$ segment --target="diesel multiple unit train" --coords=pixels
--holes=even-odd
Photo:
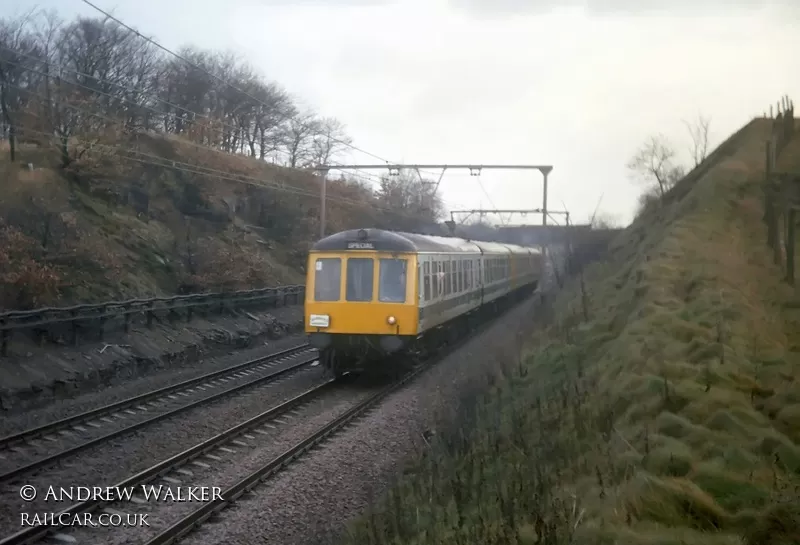
[[[321,363],[336,376],[351,371],[363,371],[378,362],[431,342],[441,342],[443,336],[470,326],[474,318],[497,309],[502,302],[535,290],[542,273],[543,263],[541,250],[513,245],[372,229],[347,230],[321,239],[309,251],[305,303],[305,328],[310,344],[319,350]]]

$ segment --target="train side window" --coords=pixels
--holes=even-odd
[[[457,262],[457,292],[463,292],[463,261],[459,260]]]
[[[347,301],[360,302],[372,301],[373,295],[374,260],[371,258],[349,258],[347,262],[346,295]]]
[[[451,264],[449,260],[444,262],[444,295],[446,296],[451,293],[451,283],[450,268]]]
[[[406,299],[407,277],[407,260],[401,259],[382,258],[378,261],[380,266],[379,273],[379,302],[403,303]]]
[[[440,290],[440,280],[438,272],[439,272],[439,262],[435,261],[432,264],[432,279],[433,297],[434,299],[438,298]]]
[[[314,300],[320,302],[340,301],[341,281],[341,258],[318,258],[315,263],[314,296]]]
[[[428,261],[425,261],[423,265],[424,285],[424,298],[427,302],[431,297],[431,287],[430,264]]]
[[[458,283],[457,279],[458,261],[451,261],[451,272],[450,276],[451,280],[451,293],[458,293]]]

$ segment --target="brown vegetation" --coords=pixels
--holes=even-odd
[[[266,81],[246,65],[229,56],[185,48],[179,52],[188,62],[165,55],[136,35],[109,20],[83,18],[67,23],[52,14],[34,13],[18,19],[0,21],[0,175],[4,183],[0,207],[5,233],[16,244],[3,253],[0,305],[7,308],[203,290],[239,289],[302,282],[305,250],[319,236],[319,179],[312,168],[331,163],[352,143],[340,121],[299,109],[278,85]],[[358,226],[410,229],[435,222],[442,204],[429,194],[425,184],[404,172],[398,177],[381,179],[376,190],[362,180],[343,178],[328,181],[327,233]]]

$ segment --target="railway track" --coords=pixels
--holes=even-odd
[[[139,528],[146,545],[173,545],[261,484],[269,480],[281,470],[367,413],[385,398],[418,376],[490,324],[493,320],[480,326],[473,332],[452,344],[442,346],[402,377],[377,391],[371,389],[356,396],[342,387],[353,379],[348,375],[322,383],[215,436],[131,476],[112,486],[117,489],[136,489],[144,484],[168,488],[214,484],[214,477],[227,477],[229,484],[222,488],[220,495],[202,503],[149,501],[140,496],[126,499],[122,502],[92,499],[78,503],[61,511],[47,524],[31,526],[0,540],[0,545],[31,545],[46,539],[64,543],[102,542],[112,544],[130,542],[130,528],[123,534],[118,527],[83,528],[60,525],[59,513],[67,514],[66,520],[72,520],[76,514],[91,513],[96,517],[102,513],[121,515],[120,511],[153,514],[159,518],[150,518],[151,528]],[[289,447],[282,451],[275,446],[273,432],[299,416],[298,411],[324,399],[327,393],[342,396],[342,392],[347,393],[344,410],[332,411],[326,406],[321,419],[318,413],[313,422],[301,421],[314,425],[311,432],[303,434],[299,441],[293,437]],[[274,450],[266,461],[261,460],[270,447]]]
[[[234,484],[221,492],[220,497],[204,503],[146,542],[145,545],[173,545],[221,511],[232,505],[245,494],[264,482],[314,447],[362,416],[390,394],[397,390],[427,369],[431,364],[423,364],[393,383],[364,399],[281,454],[262,465]],[[1,541],[0,545],[6,545]]]
[[[146,469],[112,486],[120,490],[140,487],[160,480],[169,487],[193,478],[195,473],[210,470],[234,454],[243,447],[254,446],[258,435],[269,437],[271,430],[276,428],[271,422],[286,424],[280,417],[290,418],[305,406],[324,398],[325,394],[334,391],[336,387],[348,381],[350,377],[331,379],[257,415],[215,436]],[[61,542],[76,542],[74,538],[57,533],[64,528],[53,524],[29,527],[1,540],[0,545],[26,545],[38,542],[50,536]],[[91,499],[71,506],[60,512],[74,515],[80,513],[92,513],[102,510],[109,514],[119,512],[111,506],[118,502],[107,502],[100,499]],[[147,503],[143,498],[134,495],[126,507],[142,506]],[[95,532],[103,528],[92,528],[92,541],[96,541],[98,537]],[[169,504],[161,504],[161,509],[170,509]]]
[[[53,422],[0,438],[0,482],[5,482],[59,461],[88,448],[95,446],[197,407],[251,388],[272,383],[313,363],[316,359],[316,351],[306,343],[285,350],[216,371]]]
[[[83,501],[60,512],[72,515],[80,513],[95,513],[120,514],[122,510],[126,512],[147,513],[159,517],[149,517],[149,525],[167,527],[145,541],[146,545],[172,544],[176,542],[220,511],[228,507],[244,494],[271,477],[305,453],[361,416],[387,396],[415,378],[433,364],[433,359],[416,367],[397,380],[377,391],[369,389],[352,400],[352,392],[345,392],[351,400],[346,409],[325,418],[325,422],[308,435],[265,463],[259,462],[256,468],[230,486],[221,491],[220,498],[206,502],[184,514],[175,513],[197,504],[146,501],[142,496],[123,503],[98,500]],[[224,463],[241,463],[236,459],[241,451],[250,452],[265,448],[264,435],[268,444],[276,427],[270,423],[288,424],[281,417],[290,418],[297,417],[300,409],[324,398],[326,393],[339,391],[341,397],[343,386],[352,380],[348,374],[338,379],[331,379],[213,437],[142,471],[112,486],[117,489],[129,489],[148,485],[168,488],[193,486],[215,482],[213,472]],[[0,541],[0,545],[32,545],[49,537],[60,543],[84,543],[85,539],[76,539],[69,528],[53,524],[27,528]],[[120,528],[107,527],[84,530],[88,540],[94,542],[115,543]],[[105,540],[97,532],[118,532]]]

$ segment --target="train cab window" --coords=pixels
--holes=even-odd
[[[340,297],[341,275],[341,262],[340,258],[318,258],[315,263],[314,296],[315,301],[324,302],[339,301]]]
[[[407,260],[403,259],[394,259],[384,258],[380,260],[379,283],[379,302],[386,302],[403,303],[406,299],[407,271]]]
[[[360,302],[372,301],[373,295],[374,262],[372,258],[349,258],[347,262],[346,297],[347,301]]]
[[[431,282],[430,267],[430,263],[426,261],[423,265],[424,287],[424,300],[429,301],[431,298]]]

